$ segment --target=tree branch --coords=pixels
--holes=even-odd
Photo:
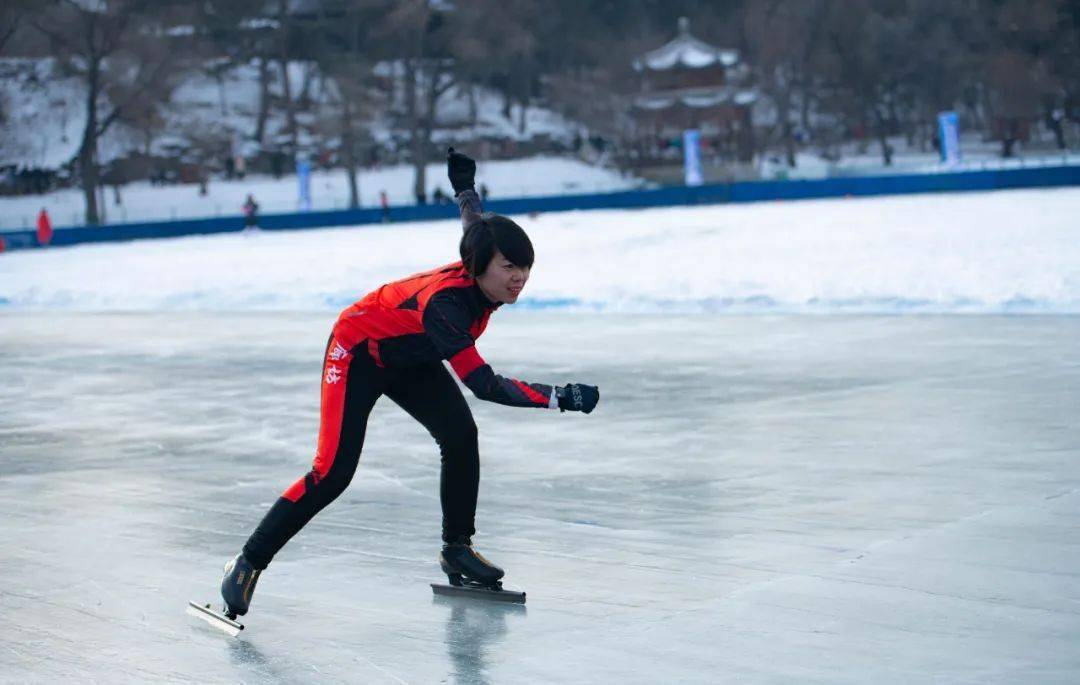
[[[129,93],[128,97],[121,104],[114,106],[112,110],[103,119],[97,130],[97,136],[102,136],[106,131],[138,97],[142,95],[148,89],[150,85],[156,82],[162,71],[172,64],[171,60],[162,60],[156,66],[147,78]],[[135,80],[137,84],[139,81],[138,75]],[[140,63],[140,71],[143,65]]]

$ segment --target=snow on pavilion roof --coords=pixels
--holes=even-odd
[[[725,87],[716,88],[690,89],[679,92],[671,92],[660,94],[645,94],[634,97],[633,102],[634,106],[640,109],[656,111],[669,108],[675,105],[680,105],[691,108],[705,108],[712,107],[722,104],[732,104],[740,106],[746,106],[756,101],[758,93],[752,89]]]
[[[689,22],[684,16],[679,21],[679,35],[674,39],[663,46],[647,53],[633,63],[635,70],[665,71],[676,68],[698,69],[719,64],[729,68],[739,62],[738,50],[718,48],[708,44],[692,36],[689,32]]]

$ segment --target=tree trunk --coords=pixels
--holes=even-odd
[[[426,194],[426,162],[421,139],[421,119],[418,107],[416,93],[418,77],[418,69],[417,60],[407,59],[405,63],[404,81],[407,118],[409,123],[411,156],[414,169],[414,182],[413,195],[419,205]]]
[[[531,76],[528,68],[524,68],[520,77],[521,79],[520,83],[521,93],[520,99],[521,109],[519,113],[519,119],[518,126],[519,134],[524,135],[526,130],[527,118],[527,111],[531,96]]]
[[[1067,148],[1062,121],[1064,120],[1063,112],[1057,111],[1051,108],[1046,117],[1046,126],[1054,133],[1055,143],[1059,150],[1064,150]]]
[[[290,147],[290,159],[295,162],[295,157],[298,145],[297,124],[290,80],[288,72],[288,63],[287,54],[283,54],[279,60],[279,63],[283,85],[283,94],[285,103],[287,131],[289,135]]]
[[[884,128],[879,126],[879,133],[878,137],[883,159],[884,166],[888,167],[892,165],[892,159],[893,151],[884,132]]]
[[[351,103],[351,98],[347,91],[339,85],[342,98],[342,125],[343,159],[346,167],[349,190],[349,207],[354,210],[360,206],[357,176],[357,162],[355,152],[355,138],[353,128],[353,109]]]
[[[291,23],[288,8],[288,3],[283,0],[279,3],[280,37],[280,49],[278,58],[282,77],[284,101],[285,99],[287,129],[290,141],[290,162],[294,164],[298,148],[298,136],[296,114],[288,68],[290,53],[290,31]]]
[[[512,122],[512,98],[508,89],[503,89],[501,94],[503,95],[503,100],[502,113],[503,117]]]
[[[1002,158],[1012,158],[1014,155],[1014,148],[1018,138],[1017,123],[1015,118],[1009,118],[1006,123],[1002,143]]]
[[[874,105],[873,110],[875,118],[875,127],[883,158],[884,167],[892,166],[892,157],[893,151],[888,142],[887,135],[887,121],[877,105]]]
[[[100,222],[97,203],[97,173],[95,156],[92,149],[84,144],[78,155],[78,160],[85,202],[85,224],[90,225],[96,225]]]
[[[778,114],[781,122],[781,131],[785,152],[786,162],[789,168],[794,168],[797,166],[795,145],[793,127],[790,119],[791,113],[791,96],[790,91],[786,90],[789,84],[786,83],[780,87],[786,89],[776,98],[778,110]]]
[[[98,176],[96,162],[96,153],[98,132],[97,111],[97,101],[99,86],[99,63],[93,58],[88,65],[88,74],[86,112],[86,122],[83,136],[78,155],[78,162],[85,202],[85,224],[94,225],[99,224],[99,217],[97,197]]]
[[[219,100],[220,108],[222,117],[226,117],[228,113],[227,106],[224,77],[222,73],[218,72],[214,75],[218,85]]]
[[[260,144],[264,141],[265,132],[269,111],[269,60],[264,56],[259,56],[259,106],[254,139]]]
[[[737,141],[737,153],[739,161],[745,163],[752,163],[756,150],[756,143],[751,108],[747,106],[740,108],[741,129]]]

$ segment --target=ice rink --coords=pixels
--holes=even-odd
[[[314,448],[321,355],[334,313],[39,313],[0,312],[0,518],[0,679],[6,682],[753,683],[1080,682],[1080,317],[1064,315],[678,315],[502,311],[483,339],[482,352],[498,371],[532,381],[597,383],[602,403],[591,416],[500,407],[471,400],[481,432],[482,477],[476,546],[507,571],[507,585],[529,592],[525,608],[433,598],[427,583],[439,580],[438,452],[429,435],[386,399],[375,408],[361,465],[350,489],[300,533],[263,576],[242,636],[232,639],[183,613],[187,599],[217,600],[220,570],[280,491],[309,467]]]

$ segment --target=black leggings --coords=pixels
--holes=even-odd
[[[425,427],[438,443],[441,453],[441,475],[440,494],[443,516],[443,539],[448,542],[459,536],[473,536],[479,477],[479,463],[477,429],[470,410],[457,384],[439,361],[402,369],[390,369],[377,366],[363,347],[333,363],[331,353],[335,343],[331,338],[323,378],[322,412],[319,445],[326,453],[317,454],[313,468],[284,493],[269,510],[245,544],[243,553],[256,569],[264,569],[280,549],[312,518],[346,489],[357,467],[363,445],[368,417],[377,399],[385,394]],[[335,363],[340,371],[327,372]]]

